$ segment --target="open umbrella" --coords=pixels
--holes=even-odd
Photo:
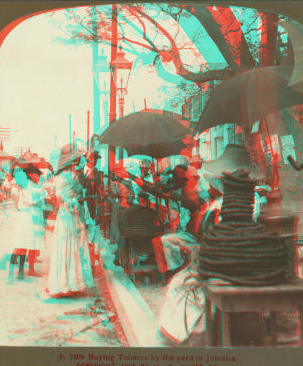
[[[182,140],[183,139],[178,139],[178,140],[170,142],[164,142],[154,143],[144,146],[130,146],[126,148],[129,156],[138,155],[145,155],[150,156],[156,159],[160,159],[166,157],[177,155],[181,152],[180,151],[186,148],[186,146]]]
[[[28,161],[32,163],[32,165],[36,167],[41,170],[42,169],[47,169],[51,171],[53,174],[53,169],[52,165],[43,158],[35,158],[37,159],[32,159],[32,161]]]
[[[147,108],[142,110],[139,112],[148,113],[156,113],[165,116],[169,117],[182,124],[184,127],[189,129],[193,122],[183,115],[181,115],[173,111],[164,110],[160,109],[153,109]]]
[[[288,85],[294,89],[301,91],[303,91],[303,25],[290,18],[286,21],[280,22],[279,25],[283,27],[288,32],[291,42],[293,48],[294,56],[294,65],[291,77]]]
[[[250,127],[250,125],[270,113],[284,108],[303,103],[303,93],[288,87],[289,79],[292,71],[291,67],[282,66],[278,67],[265,67],[257,68],[242,72],[230,78],[223,82],[214,90],[209,99],[197,125],[196,132],[200,132],[212,127],[222,124],[231,123]]]
[[[0,161],[9,161],[13,159],[14,157],[11,155],[3,151],[0,151]]]
[[[100,135],[99,140],[100,144],[109,144],[116,146],[124,147],[128,151],[129,155],[133,155],[137,154],[148,155],[157,158],[177,154],[185,147],[181,139],[185,137],[189,130],[180,123],[167,115],[162,115],[157,112],[146,112],[142,111],[133,113],[119,119]]]
[[[52,165],[43,158],[35,157],[27,157],[25,158],[15,158],[12,163],[12,168],[14,169],[15,166],[18,166],[22,168],[26,168],[30,166],[34,167],[40,170],[40,171],[43,169],[47,169],[52,173],[54,172],[53,169]]]

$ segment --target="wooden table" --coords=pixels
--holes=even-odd
[[[256,312],[260,312],[264,310],[270,311],[272,324],[271,329],[271,345],[276,345],[276,312],[281,311],[299,310],[300,334],[300,346],[303,347],[303,321],[302,317],[303,313],[303,280],[300,278],[295,278],[282,285],[276,286],[260,287],[224,286],[214,285],[205,283],[203,290],[206,300],[205,304],[206,320],[206,338],[207,346],[213,346],[212,341],[213,337],[211,319],[211,305],[215,305],[221,312],[222,338],[222,347],[231,347],[230,326],[230,313]]]

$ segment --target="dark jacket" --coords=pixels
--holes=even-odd
[[[91,218],[97,222],[95,223],[99,223],[99,221],[103,212],[102,207],[102,201],[105,196],[105,192],[103,180],[103,172],[97,171],[99,169],[95,168],[89,173],[88,177],[84,175],[84,170],[81,171],[78,179],[83,188],[86,189],[85,197],[92,196],[97,196],[97,199],[100,204],[98,206],[96,200],[88,200],[87,203],[88,208]]]

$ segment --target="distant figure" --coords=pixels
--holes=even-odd
[[[186,148],[185,148],[180,151],[180,155],[186,156],[190,162],[191,158],[192,160],[192,151],[195,144],[195,141],[193,135],[193,131],[192,127],[189,131],[189,132],[184,139],[182,139],[183,142],[186,146]]]

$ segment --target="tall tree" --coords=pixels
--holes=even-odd
[[[64,36],[57,40],[69,45],[88,44],[95,42],[111,45],[112,49],[122,44],[123,50],[136,56],[133,72],[143,67],[147,67],[166,82],[159,92],[173,97],[175,104],[183,103],[184,93],[190,98],[194,95],[198,94],[200,89],[206,90],[209,82],[224,80],[243,70],[266,65],[280,64],[285,61],[286,56],[279,41],[281,35],[277,28],[277,16],[259,13],[255,10],[241,7],[222,6],[218,7],[199,4],[187,5],[156,4],[121,4],[117,6],[117,14],[112,18],[111,6],[102,6],[96,7],[97,16],[95,22],[88,15],[91,6],[64,10],[64,18],[57,17],[55,13],[51,14],[50,20],[64,32]],[[214,52],[220,56],[220,61],[212,65],[211,56]],[[117,41],[112,41],[111,34],[117,28]],[[292,53],[291,46],[288,51]]]
[[[62,29],[65,34],[59,41],[71,45],[98,42],[111,45],[111,31],[116,25],[118,30],[117,43],[113,46],[117,48],[121,42],[125,51],[137,56],[136,65],[151,65],[160,77],[171,83],[179,84],[181,78],[198,84],[212,80],[223,80],[239,71],[257,66],[257,62],[255,49],[260,43],[260,36],[263,28],[258,26],[258,21],[265,17],[268,29],[276,29],[273,25],[276,20],[274,16],[264,16],[250,9],[239,8],[236,15],[235,9],[230,7],[217,7],[198,4],[193,6],[160,4],[126,4],[118,6],[118,11],[116,19],[112,21],[110,9],[105,6],[96,7],[98,33],[94,29],[94,21],[87,15],[91,7],[65,9],[65,19],[59,21],[54,12],[50,18],[54,25]],[[199,64],[205,51],[205,42],[209,38],[218,49],[225,60],[225,66],[219,70],[209,68],[206,62],[203,69],[199,70]],[[273,31],[269,37],[268,45],[275,49],[276,42],[273,38],[278,37],[277,31]],[[191,24],[197,29],[193,33]],[[168,64],[175,67],[167,67]],[[272,56],[276,52],[271,52]],[[190,54],[191,60],[188,60]]]

